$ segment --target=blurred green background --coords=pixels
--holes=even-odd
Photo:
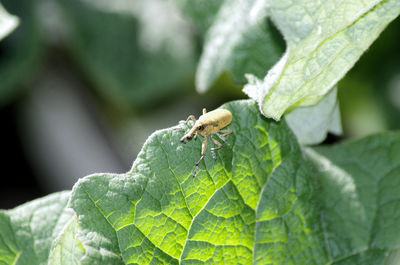
[[[203,25],[196,25],[182,14],[174,1],[152,0],[142,1],[116,0],[111,2],[104,0],[16,0],[1,1],[8,12],[20,18],[20,26],[0,43],[0,100],[3,141],[2,160],[3,181],[0,187],[0,208],[10,208],[48,193],[71,188],[78,178],[97,172],[113,172],[120,173],[128,171],[146,138],[155,130],[176,125],[190,114],[199,116],[202,108],[212,109],[227,101],[246,97],[241,91],[241,84],[235,84],[228,74],[223,74],[206,94],[200,95],[195,92],[194,77],[197,61],[201,54],[204,30]],[[342,137],[329,136],[325,143],[335,142],[344,138],[359,137],[378,131],[399,129],[400,122],[400,20],[396,19],[385,31],[339,84],[339,97],[344,133]]]

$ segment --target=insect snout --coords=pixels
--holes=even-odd
[[[191,140],[192,136],[188,135],[184,135],[180,140],[182,143],[186,144],[186,139],[189,140]]]

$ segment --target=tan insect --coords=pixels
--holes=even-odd
[[[196,120],[195,116],[191,115],[187,118],[186,123],[190,120],[192,120],[194,124],[187,134],[185,134],[180,140],[182,143],[186,143],[186,140],[190,140],[194,137],[196,139],[198,134],[202,135],[204,138],[202,145],[201,156],[199,160],[195,165],[195,169],[193,171],[193,175],[196,176],[199,165],[204,158],[206,152],[207,146],[207,139],[209,136],[211,140],[217,147],[211,148],[211,152],[214,159],[216,160],[215,150],[221,149],[222,144],[211,136],[216,135],[223,141],[226,142],[226,136],[232,133],[232,130],[228,129],[224,130],[220,130],[230,124],[232,120],[232,114],[230,111],[223,109],[218,109],[211,111],[207,113],[206,109],[204,107],[203,114]]]

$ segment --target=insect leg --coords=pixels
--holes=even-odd
[[[216,157],[215,150],[220,150],[218,149],[222,148],[222,144],[215,139],[210,136],[211,139],[214,144],[218,146],[217,147],[211,148],[211,152],[214,159],[214,160],[218,159]]]
[[[233,131],[229,129],[225,129],[227,130],[220,130],[219,132],[223,134],[218,134],[217,132],[217,135],[218,137],[225,142],[226,142],[226,136],[232,133]]]
[[[196,163],[195,168],[193,171],[193,175],[194,177],[197,173],[199,166],[199,165],[204,158],[206,152],[207,144],[207,135],[206,137],[205,135],[204,140],[202,144],[202,147],[201,156],[198,162]]]
[[[196,119],[194,115],[189,115],[185,122],[186,123],[188,123],[189,120],[193,121],[194,124],[196,121]]]
[[[196,121],[196,119],[194,115],[189,115],[187,119],[186,120],[186,121],[180,121],[180,125],[182,122],[186,124],[187,124],[189,120],[193,121],[194,124]],[[184,128],[177,126],[172,129],[174,130],[185,130]]]

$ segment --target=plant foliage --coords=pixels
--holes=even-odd
[[[390,21],[400,14],[399,0],[367,1],[322,1],[311,4],[302,1],[256,0],[207,1],[175,0],[186,14],[192,17],[205,37],[205,44],[197,72],[196,82],[199,90],[204,91],[224,72],[230,72],[235,80],[242,81],[245,72],[250,82],[243,89],[254,99],[230,102],[220,106],[232,112],[233,119],[228,128],[233,130],[214,160],[210,152],[211,140],[196,177],[191,173],[201,154],[201,140],[192,140],[184,146],[179,140],[184,132],[170,128],[156,131],[148,138],[129,172],[122,174],[98,173],[80,179],[70,191],[56,193],[9,210],[0,211],[0,265],[71,264],[255,264],[295,265],[300,264],[397,264],[400,253],[400,132],[384,133],[330,146],[306,147],[300,144],[314,144],[322,141],[328,131],[339,133],[341,128],[335,86]],[[134,15],[126,16],[115,10],[103,9],[102,2],[72,0],[62,5],[72,24],[71,51],[88,70],[93,79],[111,89],[106,95],[146,103],[164,83],[173,85],[190,71],[192,51],[180,58],[167,55],[172,40],[165,35],[156,46],[144,47],[136,36],[159,36],[147,34],[141,13],[147,4],[132,5]],[[146,68],[160,63],[165,71],[150,79]],[[281,58],[284,45],[269,19],[276,25],[286,41],[286,50]],[[116,57],[122,60],[119,68],[108,69]],[[114,47],[108,58],[100,56],[107,47]],[[174,61],[177,67],[173,75],[169,71]],[[156,96],[168,95],[172,90],[168,89]],[[128,90],[130,84],[139,85],[133,90]],[[292,111],[281,121],[281,116],[288,111]],[[187,131],[192,124],[182,125]],[[163,6],[161,1],[151,0],[157,4]]]
[[[400,211],[397,206],[400,200],[398,191],[400,168],[400,134],[396,133],[372,136],[361,140],[328,147],[302,150],[284,122],[277,123],[265,118],[259,113],[255,102],[249,100],[229,103],[222,106],[232,112],[234,118],[229,128],[234,131],[214,161],[209,151],[196,177],[191,174],[200,153],[201,141],[193,141],[184,146],[179,140],[183,132],[170,129],[157,131],[146,141],[131,170],[125,174],[95,174],[82,179],[76,184],[69,199],[70,208],[65,208],[69,193],[57,194],[2,213],[1,250],[3,264],[44,264],[50,255],[49,264],[220,264],[363,264],[371,260],[382,265],[399,246],[399,221]]]

